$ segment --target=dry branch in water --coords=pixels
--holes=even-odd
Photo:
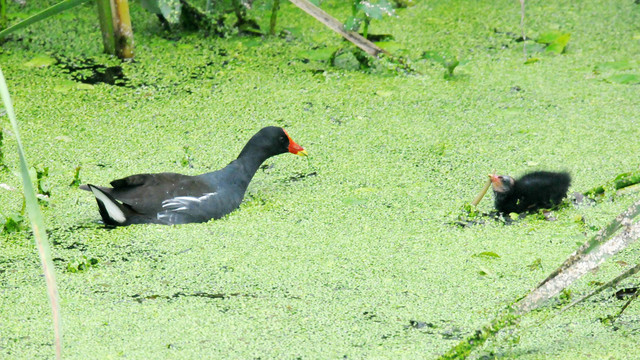
[[[324,11],[307,0],[290,0],[293,4],[313,17],[329,28],[338,33],[346,39],[364,51],[373,56],[377,56],[381,53],[389,54],[388,52],[380,48],[356,32],[344,30],[344,24],[343,24]]]
[[[608,258],[628,246],[640,237],[640,222],[632,223],[633,218],[640,212],[640,200],[632,205],[629,209],[620,215],[610,224],[582,246],[573,254],[556,270],[521,301],[516,307],[519,313],[526,313],[536,308],[553,296],[557,294],[587,272],[597,267]],[[624,226],[624,230],[609,240],[604,240]]]

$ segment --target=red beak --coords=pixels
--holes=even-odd
[[[304,148],[299,145],[291,139],[291,138],[286,131],[286,130],[283,129],[289,140],[289,142],[288,151],[293,154],[298,155],[306,156],[308,155]]]

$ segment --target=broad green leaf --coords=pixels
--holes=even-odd
[[[526,64],[530,64],[535,63],[541,60],[539,59],[541,58],[533,57],[528,59],[523,63]]]
[[[140,0],[140,2],[143,8],[154,14],[162,14],[162,12],[159,6],[159,0]]]
[[[385,0],[381,0],[376,3],[374,3],[367,1],[360,1],[357,7],[359,11],[360,10],[364,12],[366,16],[378,20],[382,19],[383,15],[393,16],[395,13],[393,6],[389,2]]]
[[[544,44],[540,43],[526,43],[525,46],[527,53],[533,53],[542,52],[544,51],[546,47]]]
[[[563,53],[570,39],[570,35],[569,33],[565,33],[560,36],[554,40],[554,41],[549,44],[546,50],[548,52],[552,52],[558,54],[559,54]]]
[[[379,42],[375,42],[375,44],[379,47],[384,49],[394,54],[400,51],[405,50],[405,46],[403,44],[393,41],[381,41]]]
[[[327,48],[318,49],[314,50],[306,50],[298,53],[297,56],[298,57],[304,58],[315,61],[326,61],[330,59],[333,53],[335,53],[336,49],[327,47]]]
[[[359,27],[362,20],[353,16],[349,16],[346,21],[344,25],[345,32],[346,31],[357,31]]]
[[[605,62],[597,64],[596,65],[594,69],[595,72],[600,73],[618,70],[618,71],[631,69],[633,67],[631,63],[627,60],[623,60],[621,61]]]
[[[616,74],[607,78],[606,81],[613,83],[626,84],[640,84],[640,75],[638,74]]]
[[[443,56],[438,53],[434,51],[426,51],[422,54],[422,58],[437,62],[444,65],[445,64],[445,60]]]
[[[375,19],[379,20],[382,19],[382,10],[375,4],[365,1],[361,1],[358,6],[358,9],[364,12],[366,16]]]
[[[551,32],[544,33],[540,35],[536,41],[536,42],[544,44],[550,44],[557,40],[560,37],[565,34],[566,33],[564,33],[560,31],[549,31]]]
[[[169,23],[174,24],[178,23],[180,18],[182,7],[182,3],[178,0],[158,0],[158,5],[162,13],[162,14]]]
[[[45,55],[41,55],[35,57],[29,61],[25,63],[24,64],[25,67],[34,68],[40,68],[47,67],[51,65],[55,64],[56,60],[55,59]]]
[[[475,257],[494,258],[500,258],[500,256],[494,252],[486,251],[487,252],[483,252],[476,254],[472,255]]]

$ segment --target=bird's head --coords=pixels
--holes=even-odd
[[[288,134],[283,128],[274,126],[270,126],[263,128],[254,135],[245,146],[238,157],[249,156],[255,156],[256,153],[265,158],[288,152],[293,154],[306,156],[307,152],[302,147],[292,140]]]
[[[495,193],[506,193],[510,191],[513,187],[516,181],[511,177],[507,175],[500,175],[490,174],[489,177],[491,180],[492,188]]]

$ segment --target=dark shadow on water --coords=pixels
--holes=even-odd
[[[117,65],[113,66],[109,66],[97,63],[91,59],[57,57],[57,66],[61,68],[63,72],[69,74],[73,80],[84,83],[93,85],[99,83],[103,83],[111,85],[129,87],[129,79],[124,75],[123,68]]]
[[[222,293],[217,293],[197,292],[188,294],[183,292],[178,292],[171,295],[163,295],[155,294],[143,296],[144,295],[137,294],[129,296],[139,303],[143,303],[144,301],[160,299],[170,300],[179,298],[184,297],[196,297],[212,299],[226,299],[234,297],[254,297],[252,298],[258,297],[250,294],[232,293],[228,294]]]
[[[286,180],[284,180],[288,182],[299,181],[309,177],[313,177],[318,175],[317,172],[314,171],[306,174],[301,173],[297,173],[296,175],[290,177]]]

